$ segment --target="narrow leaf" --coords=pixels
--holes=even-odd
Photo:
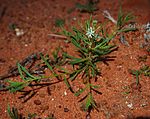
[[[50,70],[50,72],[51,70],[53,74],[55,74],[52,67],[47,61],[41,53],[40,52],[40,56],[42,60],[43,60]]]
[[[17,62],[18,71],[20,75],[21,79],[25,80],[23,73],[21,69],[21,65],[18,63]]]
[[[18,63],[19,66],[22,70],[23,71],[30,77],[34,79],[38,78],[34,76],[29,73],[26,68],[22,66],[22,65]],[[25,81],[25,78],[24,79]]]
[[[86,86],[85,88],[81,89],[75,93],[75,96],[78,96],[86,90]]]
[[[64,77],[64,81],[66,85],[70,90],[73,94],[74,92],[71,87],[71,86],[66,77]]]

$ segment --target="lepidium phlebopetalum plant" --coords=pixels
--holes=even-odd
[[[90,19],[86,21],[84,25],[79,25],[82,27],[79,29],[73,27],[71,32],[65,30],[63,31],[70,41],[75,47],[76,50],[77,48],[77,56],[73,56],[69,54],[66,51],[63,55],[67,58],[70,65],[72,65],[73,69],[68,78],[64,80],[69,88],[71,87],[71,82],[77,79],[81,79],[84,85],[84,88],[80,89],[79,90],[74,92],[75,96],[78,96],[82,94],[84,95],[82,99],[80,101],[82,100],[83,102],[85,111],[89,111],[93,108],[95,108],[97,111],[96,101],[95,101],[93,96],[93,92],[95,92],[99,94],[103,94],[97,90],[101,86],[93,84],[95,80],[98,76],[101,73],[99,68],[98,67],[98,63],[101,62],[106,62],[112,59],[113,58],[107,55],[109,54],[117,48],[115,45],[110,45],[110,41],[112,40],[113,36],[106,33],[104,31],[101,24],[100,26],[97,21],[98,20],[92,20],[92,17],[90,17]],[[85,94],[86,92],[86,96]]]

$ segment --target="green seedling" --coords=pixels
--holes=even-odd
[[[31,114],[29,113],[27,117],[27,119],[36,119],[34,118],[38,115],[35,113]]]
[[[127,25],[129,22],[133,22],[133,20],[135,19],[135,16],[134,17],[132,13],[125,14],[122,12],[122,8],[120,7],[119,13],[118,13],[117,26],[119,30],[123,31],[124,32],[132,31],[135,30],[135,28],[129,28],[128,29],[126,28],[126,29],[122,29],[125,25]],[[122,29],[122,30],[121,30]]]
[[[10,24],[9,25],[9,29],[14,31],[17,27],[17,24],[13,23],[12,23]]]
[[[103,13],[103,15],[111,21],[116,25],[116,28],[114,30],[113,36],[120,35],[120,42],[123,44],[127,46],[129,46],[129,43],[127,42],[125,37],[123,33],[125,33],[131,31],[135,31],[138,29],[135,27],[130,27],[129,24],[134,21],[135,17],[136,16],[131,15],[133,14],[131,13],[126,14],[122,12],[122,8],[120,6],[120,10],[118,14],[118,19],[116,20],[112,17],[108,11],[106,9]]]
[[[96,78],[99,74],[100,76],[100,71],[98,67],[97,68],[97,63],[109,60],[110,59],[106,56],[117,48],[115,47],[117,46],[111,45],[109,43],[113,37],[111,35],[111,38],[108,34],[104,37],[100,36],[100,33],[102,29],[99,29],[102,27],[98,26],[98,25],[96,20],[92,20],[92,18],[91,17],[89,21],[88,19],[85,23],[85,26],[80,29],[73,27],[73,33],[66,31],[64,31],[65,35],[70,38],[71,42],[76,48],[78,53],[78,57],[77,57],[70,55],[66,52],[63,55],[68,59],[68,63],[73,67],[73,69],[72,73],[69,74],[69,77],[70,81],[75,81],[80,74],[82,81],[85,86],[85,88],[78,90],[80,91],[75,92],[75,96],[78,96],[85,92],[87,92],[86,96],[84,97],[85,103],[85,110],[88,111],[92,106],[92,108],[96,108],[96,104],[92,94],[93,91],[99,94],[101,94],[101,92],[97,91],[97,88],[100,86],[94,85],[92,84],[92,80]],[[65,80],[66,83],[69,89],[71,86],[67,80]]]
[[[34,118],[38,115],[36,113],[32,114],[29,113],[27,117],[24,117],[20,114],[19,113],[17,108],[13,107],[11,108],[8,104],[7,110],[8,116],[9,114],[10,119],[36,119]],[[50,115],[46,118],[44,119],[56,119],[52,113],[51,115]]]
[[[21,65],[22,64],[17,63],[19,73],[22,80],[23,81],[18,82],[20,81],[15,81],[7,80],[7,81],[9,84],[10,85],[5,88],[11,91],[9,92],[14,92],[19,91],[23,89],[27,86],[28,86],[33,82],[37,82],[41,80],[41,79],[45,77],[41,76],[34,76],[31,74],[29,72],[26,68]]]
[[[128,46],[129,46],[128,42],[126,40],[124,35],[122,34],[124,33],[132,31],[136,31],[138,29],[135,27],[129,27],[129,24],[135,20],[135,16],[131,13],[126,14],[122,12],[122,8],[120,6],[120,10],[118,14],[118,18],[116,24],[117,27],[116,34],[121,34],[120,41],[124,44]]]
[[[129,72],[133,75],[135,75],[136,79],[136,85],[139,85],[139,77],[141,73],[139,70],[132,70]]]
[[[131,90],[129,86],[124,86],[123,89],[125,91],[121,93],[125,95],[126,95],[132,92],[129,90]]]
[[[13,119],[21,119],[21,116],[18,112],[17,108],[13,107],[11,108],[8,104],[7,111],[7,112],[10,118]]]
[[[55,26],[57,27],[61,27],[65,24],[65,20],[60,18],[56,18],[58,19],[55,19]]]
[[[138,86],[139,82],[139,76],[143,74],[145,76],[146,76],[150,77],[150,67],[146,65],[142,67],[138,70],[129,70],[130,73],[136,77],[136,83]]]
[[[62,52],[63,52],[62,48],[59,47],[57,48],[52,52],[53,60],[53,65],[57,66],[55,65],[59,66],[63,65],[67,62],[66,61],[65,57],[63,57]]]
[[[56,119],[54,115],[55,114],[50,113],[52,114],[49,114],[47,118],[44,119]]]
[[[132,22],[134,22],[135,18],[135,16],[131,13],[126,14],[122,12],[122,9],[121,6],[119,11],[117,20],[114,19],[106,9],[103,13],[103,15],[115,24],[117,28],[115,31],[115,35],[117,33],[127,32],[132,31],[134,31],[138,29],[134,27],[130,27],[128,26],[127,28],[127,24],[128,25]]]
[[[69,72],[60,66],[64,66],[62,65],[66,64],[66,58],[63,56],[59,56],[60,53],[61,55],[61,48],[59,47],[57,48],[56,49],[52,54],[53,56],[53,60],[50,61],[46,60],[46,59],[41,53],[40,55],[42,60],[46,65],[48,68],[52,73],[52,77],[55,77],[59,80],[61,76]],[[63,74],[59,74],[55,72],[58,71],[63,72]]]
[[[142,73],[143,75],[144,73],[144,76],[150,77],[150,66],[146,65],[142,67],[141,66],[140,70]]]
[[[129,27],[129,24],[135,20],[135,16],[131,13],[126,14],[122,12],[122,9],[121,6],[118,14],[118,18],[116,24],[117,27],[116,34],[120,34],[120,42],[125,45],[128,46],[129,46],[129,44],[124,35],[122,34],[124,33],[132,31],[136,31],[138,29],[134,27]]]
[[[99,1],[94,2],[93,0],[87,0],[87,3],[83,5],[84,4],[76,3],[76,8],[80,10],[81,12],[85,12],[92,13],[97,10],[98,10],[96,6],[96,5]]]

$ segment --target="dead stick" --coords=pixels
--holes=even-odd
[[[67,37],[62,35],[54,34],[48,34],[48,36],[54,37],[58,38],[67,39]]]

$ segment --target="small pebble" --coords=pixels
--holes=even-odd
[[[44,111],[49,109],[49,106],[47,104],[46,106],[42,106],[41,109]]]
[[[73,20],[76,21],[78,19],[75,17],[73,17]]]
[[[43,93],[38,95],[40,96],[38,97],[45,98],[46,94]]]
[[[61,105],[57,106],[60,108],[61,108]]]
[[[131,109],[133,109],[133,104],[126,101],[127,107]]]
[[[64,108],[64,112],[69,112],[69,109],[68,108]]]
[[[54,101],[54,98],[50,99],[53,101]]]
[[[39,100],[34,100],[34,104],[39,105],[41,105],[41,101]]]
[[[17,28],[15,29],[16,35],[16,36],[20,36],[24,35],[24,31],[21,29]]]
[[[144,103],[139,106],[144,107],[148,105]]]
[[[23,45],[26,47],[28,47],[28,44]]]
[[[66,90],[64,93],[65,97],[67,94]]]

